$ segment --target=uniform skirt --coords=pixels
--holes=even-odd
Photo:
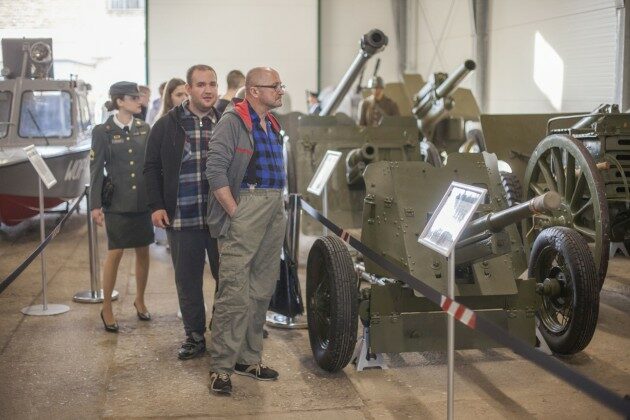
[[[150,245],[154,239],[154,233],[150,212],[126,213],[111,213],[105,212],[105,220],[108,243],[108,250],[141,247]]]

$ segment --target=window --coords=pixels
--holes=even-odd
[[[81,126],[82,130],[88,130],[92,124],[92,120],[90,110],[85,96],[77,93],[78,104],[79,110],[78,114],[80,126]]]
[[[119,10],[137,10],[144,9],[144,0],[108,0],[108,9],[116,11]]]
[[[12,96],[11,92],[4,91],[0,93],[0,138],[6,137],[8,132],[9,126],[10,115]]]
[[[27,138],[40,137],[52,138],[69,137],[72,133],[71,106],[71,96],[69,92],[63,91],[25,91],[22,96],[18,134],[21,137]]]

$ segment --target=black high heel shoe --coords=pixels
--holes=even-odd
[[[151,319],[151,315],[148,311],[143,313],[139,311],[136,305],[135,300],[133,304],[137,312],[137,317],[142,321],[150,321]]]
[[[106,331],[116,333],[119,331],[119,327],[116,321],[114,324],[112,324],[108,325],[105,321],[103,315],[103,311],[101,310],[100,314],[104,327]]]

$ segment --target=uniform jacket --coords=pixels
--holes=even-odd
[[[228,108],[216,126],[210,141],[207,161],[206,174],[211,192],[208,201],[208,212],[207,223],[212,237],[217,238],[226,234],[230,225],[230,218],[212,192],[228,185],[234,198],[238,202],[242,182],[254,151],[254,142],[252,132],[252,122],[247,101],[239,99],[233,99],[234,107]],[[271,113],[267,113],[273,129],[280,140],[280,125],[275,117]]]
[[[398,116],[400,113],[397,105],[393,100],[386,96],[383,96],[378,102],[373,95],[370,95],[369,97],[363,100],[359,106],[359,125],[366,126],[376,126],[380,125],[383,116]]]
[[[144,121],[135,118],[128,134],[114,123],[112,115],[102,124],[95,126],[92,132],[92,143],[90,167],[91,178],[90,183],[90,209],[102,208],[101,198],[104,170],[112,178],[114,189],[111,206],[102,209],[107,212],[117,213],[132,212],[144,212],[148,210],[145,184],[142,170],[144,163],[144,152],[150,128]]]

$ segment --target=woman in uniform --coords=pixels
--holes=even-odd
[[[137,291],[134,303],[139,319],[147,321],[152,318],[144,303],[144,294],[148,278],[149,262],[149,246],[153,241],[153,229],[147,199],[143,173],[145,145],[149,134],[149,124],[132,116],[141,109],[140,94],[137,83],[127,82],[117,82],[110,87],[111,107],[118,112],[110,116],[104,123],[96,126],[92,131],[91,176],[91,185],[90,205],[92,218],[100,226],[105,223],[108,242],[108,252],[103,268],[103,303],[101,316],[105,329],[110,332],[118,332],[118,325],[113,314],[111,298],[124,249],[134,248],[136,255],[135,271]],[[107,172],[107,180],[103,172]]]

